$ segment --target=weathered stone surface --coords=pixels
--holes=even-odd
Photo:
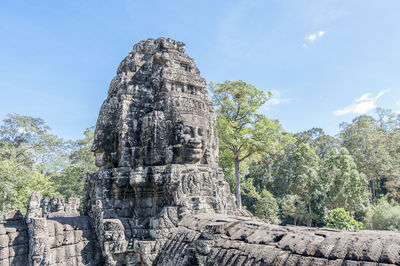
[[[24,218],[21,212],[19,211],[21,210],[13,210],[4,215],[4,220],[8,221],[21,220]]]
[[[79,200],[72,199],[65,203],[63,197],[55,197],[51,199],[43,199],[39,193],[33,193],[29,201],[26,223],[28,227],[29,241],[29,254],[26,252],[26,260],[28,265],[103,265],[103,259],[101,255],[101,251],[91,220],[88,216],[76,216],[79,205]]]
[[[300,227],[288,227],[272,225],[249,218],[216,214],[197,214],[193,216],[187,216],[181,221],[180,225],[173,233],[155,260],[155,264],[162,265],[180,265],[182,257],[193,265],[236,265],[240,261],[243,266],[249,261],[253,265],[375,265],[383,263],[399,265],[400,240],[398,232],[380,231],[365,231],[349,232],[337,230]],[[194,232],[196,238],[186,242],[182,236]]]
[[[27,265],[28,251],[28,240],[27,227],[24,221],[20,219],[8,219],[5,224],[0,224],[0,266],[5,265]],[[9,217],[13,217],[16,215],[12,215]]]
[[[51,199],[47,198],[41,199],[40,206],[42,210],[42,216],[45,217],[51,218],[58,217],[70,217],[79,216],[78,208],[79,208],[80,203],[80,199],[78,198],[69,198],[67,202],[65,202],[64,198],[61,196],[55,196]]]

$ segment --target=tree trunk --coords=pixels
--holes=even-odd
[[[0,220],[4,219],[3,218],[5,207],[6,192],[4,190],[3,194],[2,207],[1,211],[1,215]]]
[[[372,213],[371,212],[371,206],[370,199],[371,198],[367,197],[367,206],[368,212]],[[370,217],[368,222],[371,230],[375,229],[374,228],[374,226],[371,218]],[[368,188],[364,189],[366,190],[366,193],[368,193]]]
[[[235,154],[234,158],[235,168],[235,173],[236,189],[236,193],[237,205],[238,209],[240,209],[242,208],[241,197],[240,181],[239,170],[239,161],[238,154]]]
[[[372,198],[372,202],[376,204],[376,197],[375,190],[374,179],[372,179],[371,178],[370,183]]]
[[[312,214],[311,201],[309,198],[308,203],[309,217],[307,222],[307,226],[310,227],[311,227],[312,223],[312,217],[311,219]]]

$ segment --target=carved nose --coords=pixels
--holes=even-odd
[[[197,145],[201,144],[201,140],[195,139],[191,139],[190,142],[192,144],[197,144]]]

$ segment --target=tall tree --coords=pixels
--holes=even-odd
[[[297,195],[305,201],[307,205],[308,213],[307,226],[311,226],[313,218],[314,218],[312,206],[312,200],[316,193],[320,192],[319,188],[321,184],[319,180],[318,171],[319,173],[319,159],[315,152],[311,147],[303,143],[298,146],[294,156],[295,163],[293,169],[293,174],[294,180],[292,184],[292,188],[293,194]]]
[[[376,202],[377,194],[377,184],[379,185],[378,189],[381,194],[386,193],[382,189],[381,181],[387,177],[391,170],[392,166],[390,153],[388,147],[388,138],[383,132],[381,127],[372,116],[363,115],[353,119],[351,124],[344,123],[340,125],[342,129],[340,135],[343,145],[350,153],[354,159],[360,172],[362,172],[367,178],[369,182],[369,186],[373,202]]]
[[[298,143],[305,143],[307,144],[314,149],[316,153],[321,159],[326,157],[331,149],[339,146],[338,140],[333,137],[329,135],[326,135],[322,128],[313,128],[312,129],[294,134],[294,136],[297,140]]]
[[[14,208],[25,209],[30,193],[37,190],[46,196],[54,195],[56,189],[52,177],[52,172],[61,171],[63,165],[63,152],[65,147],[63,141],[48,133],[50,129],[42,119],[14,114],[8,114],[0,126],[0,177],[1,209],[2,213]]]
[[[66,154],[68,151],[63,141],[54,135],[50,134],[50,128],[41,118],[37,118],[15,114],[8,114],[0,127],[0,140],[4,143],[3,146],[8,146],[14,148],[14,151],[19,150],[13,156],[21,162],[29,163],[28,161],[33,164],[44,173],[52,171],[59,171],[65,167],[65,162]]]
[[[329,182],[327,191],[327,198],[326,202],[328,209],[343,208],[352,215],[358,212],[359,213],[364,211],[367,204],[368,196],[366,192],[366,188],[368,183],[364,174],[358,172],[356,164],[346,148],[342,148],[339,150],[335,148],[330,151],[330,152],[326,159],[323,162],[322,171],[322,176]]]
[[[245,177],[250,177],[254,179],[254,184],[260,194],[266,188],[267,184],[271,181],[272,177],[272,167],[275,161],[284,153],[287,146],[293,144],[296,140],[292,134],[286,133],[283,130],[282,126],[277,121],[266,133],[271,140],[268,146],[261,152],[261,156],[251,162],[248,175]]]
[[[276,197],[284,198],[286,196],[286,212],[297,221],[299,219],[305,220],[307,225],[311,226],[314,219],[318,216],[314,209],[319,209],[320,206],[315,206],[316,204],[322,202],[317,198],[326,191],[323,191],[325,187],[319,175],[320,169],[320,160],[313,148],[305,143],[297,143],[288,146],[284,154],[275,161],[273,168],[271,190]],[[305,212],[303,213],[299,210],[299,206],[304,206]],[[286,195],[294,195],[296,197],[289,197]],[[292,215],[296,212],[296,217]],[[288,199],[296,199],[295,201]]]
[[[77,197],[81,198],[83,194],[84,183],[85,179],[87,173],[93,173],[98,169],[95,165],[93,153],[91,151],[91,146],[93,142],[94,134],[94,127],[90,127],[85,130],[84,134],[84,138],[74,141],[70,141],[69,144],[71,152],[68,158],[68,163],[66,167],[59,173],[55,175],[54,180],[55,180],[58,192],[66,197]]]
[[[221,150],[228,149],[231,153],[232,158],[234,163],[237,204],[239,209],[241,208],[240,178],[240,165],[243,161],[265,149],[271,141],[267,133],[268,131],[275,123],[259,113],[260,107],[271,97],[271,93],[266,94],[261,90],[243,81],[226,81],[225,83],[209,84],[213,94],[213,100],[217,115],[217,125],[221,142],[222,140]]]

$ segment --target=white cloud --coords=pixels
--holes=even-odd
[[[385,89],[381,91],[374,97],[373,98],[371,93],[366,93],[355,99],[353,103],[352,104],[345,107],[344,108],[333,111],[333,115],[339,116],[349,114],[355,114],[359,115],[364,114],[373,109],[377,108],[376,101],[386,93],[390,92],[392,90],[390,89]]]
[[[316,34],[308,34],[310,35],[306,35],[305,38],[307,40],[311,42],[314,42],[316,40],[317,36]]]
[[[316,32],[316,33],[304,35],[306,36],[304,37],[306,41],[307,41],[311,44],[315,42],[318,38],[320,38],[325,35],[326,32],[321,30],[321,31]],[[307,46],[304,42],[302,46],[303,48],[307,48]]]
[[[280,92],[277,90],[272,90],[272,97],[260,108],[263,110],[268,110],[269,108],[269,106],[276,105],[283,103],[289,103],[293,100],[289,98],[286,98],[282,97]]]
[[[400,100],[399,100],[395,103],[398,105],[400,105]]]

